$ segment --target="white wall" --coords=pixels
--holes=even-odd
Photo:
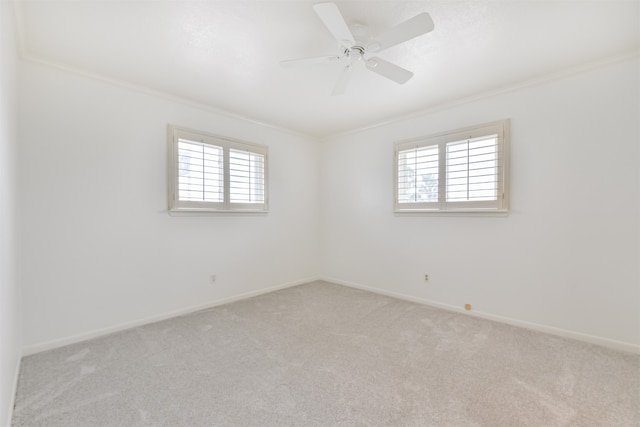
[[[458,308],[469,302],[476,312],[550,328],[558,328],[603,339],[640,346],[640,223],[639,130],[640,106],[639,66],[637,59],[602,67],[586,72],[423,115],[411,119],[331,139],[323,146],[322,171],[322,276],[345,283],[382,290]],[[393,142],[496,120],[510,117],[512,132],[511,179],[511,214],[507,217],[402,216],[393,214]],[[429,283],[422,280],[424,272],[430,275]]]
[[[21,277],[25,301],[25,324],[24,339],[27,353],[67,342],[105,328],[111,328],[256,291],[316,278],[318,270],[319,226],[319,143],[303,136],[282,131],[32,63],[21,63],[20,133],[21,259]],[[167,151],[166,128],[169,123],[269,146],[270,210],[269,214],[222,214],[198,217],[170,216],[167,212]],[[209,275],[217,274],[217,283],[210,285]]]
[[[17,263],[16,248],[17,241],[16,232],[16,179],[15,158],[17,135],[16,117],[17,55],[13,27],[12,13],[9,1],[0,1],[0,8],[0,425],[9,425],[21,353],[20,314],[20,305],[16,261]]]
[[[80,338],[94,332],[277,286],[302,282],[317,276],[455,307],[472,304],[475,312],[640,346],[639,195],[639,68],[637,59],[600,68],[333,139],[321,144],[307,138],[33,63],[20,63],[19,131],[21,138],[19,157],[21,260],[20,274],[25,303],[24,343],[28,352]],[[392,165],[394,141],[505,118],[512,118],[511,214],[507,217],[402,216],[393,214]],[[270,148],[270,211],[268,215],[221,215],[201,217],[172,217],[167,214],[166,131],[167,122],[266,145]],[[207,281],[214,272],[219,282],[212,286]],[[424,273],[431,275],[428,284],[421,281]]]

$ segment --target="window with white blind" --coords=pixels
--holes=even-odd
[[[234,211],[263,212],[267,211],[267,147],[228,139],[200,132],[193,131],[169,125],[170,163],[170,191],[169,198],[170,210],[174,212],[184,211],[203,212]]]
[[[395,211],[400,212],[508,212],[508,170],[509,120],[496,122],[408,141],[395,143]]]

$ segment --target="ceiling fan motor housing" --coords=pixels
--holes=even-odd
[[[353,46],[345,49],[344,53],[347,58],[349,58],[352,63],[355,61],[361,61],[365,53],[365,48],[359,45],[355,45]]]

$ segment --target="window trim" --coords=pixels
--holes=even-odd
[[[170,214],[181,213],[207,214],[216,213],[268,213],[268,147],[266,146],[228,138],[204,132],[173,125],[168,125],[168,144],[169,192],[168,196],[169,204],[169,210]],[[179,201],[178,196],[178,169],[179,165],[178,150],[179,139],[184,139],[223,148],[223,202],[190,201]],[[232,150],[246,151],[264,156],[264,203],[249,203],[231,202],[230,191],[230,152]]]
[[[408,213],[423,214],[469,214],[504,215],[509,213],[509,166],[510,144],[510,119],[502,120],[406,140],[395,142],[394,147],[393,165],[394,181],[394,212],[402,214]],[[446,148],[449,143],[486,136],[497,133],[498,137],[499,170],[498,174],[498,201],[475,201],[446,202]],[[398,158],[400,151],[415,148],[429,147],[438,146],[438,202],[430,202],[399,203],[398,178]]]

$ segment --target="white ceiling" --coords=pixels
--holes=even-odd
[[[426,10],[435,22],[435,31],[378,54],[382,57],[414,72],[416,76],[401,86],[363,68],[357,70],[344,96],[329,95],[342,68],[340,64],[325,64],[295,68],[281,68],[279,60],[340,53],[337,43],[312,9],[313,0],[280,1],[179,1],[19,0],[15,2],[21,48],[24,57],[133,84],[264,122],[320,137],[367,126],[399,116],[481,94],[610,57],[637,53],[640,48],[640,1],[542,1],[336,1],[348,24],[365,24],[374,36]]]

